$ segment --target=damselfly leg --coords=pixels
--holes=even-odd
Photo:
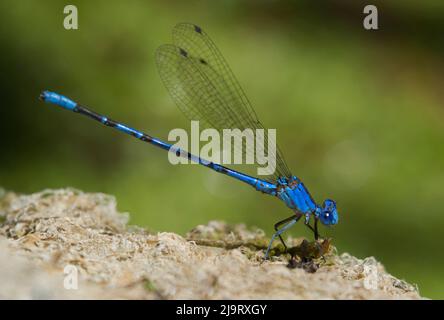
[[[269,251],[271,248],[272,243],[276,237],[277,236],[278,236],[285,249],[286,252],[288,248],[281,235],[281,234],[289,228],[302,217],[302,215],[298,216],[297,215],[293,215],[291,216],[278,222],[274,225],[275,232],[272,237],[269,244],[265,257],[267,260]],[[314,234],[315,240],[318,240],[320,236],[318,232],[318,219],[314,217],[314,227],[309,224],[309,222],[305,223],[304,223]],[[285,223],[289,223],[286,225],[281,229],[278,227]]]
[[[296,218],[296,217],[297,216],[293,215],[289,217],[276,223],[274,226],[274,228],[276,232],[279,231],[278,227]],[[279,233],[279,238],[285,249],[286,252],[287,250],[287,246],[284,241],[281,235]]]
[[[318,240],[320,236],[318,230],[318,220],[315,216],[314,221],[314,227],[312,227],[309,223],[305,223],[305,224],[308,228],[314,232],[315,241],[316,240]]]
[[[268,259],[268,255],[271,248],[273,242],[277,236],[279,236],[282,242],[282,239],[280,235],[294,225],[301,217],[302,216],[293,216],[291,217],[286,219],[286,220],[289,219],[289,221],[285,226],[280,229],[277,230],[273,235],[268,246],[265,256],[265,259]],[[286,222],[281,222],[284,223]]]

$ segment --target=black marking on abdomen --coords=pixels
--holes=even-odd
[[[103,121],[101,122],[107,126],[114,128],[116,128],[118,124],[117,122],[111,119],[105,119],[107,120],[103,122]]]
[[[74,109],[74,111],[80,113],[89,117],[97,121],[103,122],[102,121],[102,116],[80,105],[76,105],[76,106]]]
[[[145,134],[143,134],[143,136],[139,139],[146,142],[152,142],[152,137],[149,136]]]
[[[228,172],[230,171],[226,168],[222,166],[220,168],[220,172],[226,174],[230,173]]]

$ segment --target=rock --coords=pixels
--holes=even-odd
[[[275,257],[270,261],[263,261],[264,251],[268,241],[263,232],[257,229],[249,230],[243,225],[230,226],[222,222],[212,221],[205,225],[197,226],[184,237],[170,232],[151,233],[141,228],[127,226],[128,215],[117,212],[115,199],[109,195],[84,193],[73,189],[44,190],[30,195],[4,194],[0,203],[0,299],[74,299],[81,298],[94,299],[115,298],[132,299],[421,299],[417,288],[388,274],[375,258],[358,259],[346,253],[338,255],[332,245],[322,246],[297,239],[290,239],[289,243],[298,255],[310,248],[322,248],[321,254],[310,253],[310,257],[289,256],[277,245],[274,250]]]

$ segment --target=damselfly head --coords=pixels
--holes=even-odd
[[[319,218],[323,224],[328,226],[337,224],[338,222],[338,214],[335,201],[328,199],[326,199],[323,204],[323,207],[319,216]]]

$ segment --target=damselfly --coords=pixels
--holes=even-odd
[[[249,101],[228,65],[218,49],[206,33],[198,26],[186,23],[180,23],[173,28],[173,44],[162,45],[156,52],[156,60],[161,78],[173,99],[181,110],[189,119],[196,120],[205,125],[219,131],[236,128],[242,130],[249,128],[255,130],[264,128],[260,122]],[[100,122],[105,125],[111,127],[199,164],[253,186],[257,191],[277,197],[285,203],[293,212],[291,216],[275,224],[275,230],[265,254],[267,259],[273,242],[277,236],[286,248],[281,234],[295,224],[300,218],[304,217],[304,224],[314,232],[315,239],[318,239],[318,221],[328,226],[338,224],[338,215],[335,202],[327,198],[321,206],[316,203],[300,179],[293,175],[288,168],[279,147],[276,151],[276,169],[273,175],[264,179],[242,173],[192,154],[175,146],[99,114],[68,98],[54,92],[44,91],[39,98],[45,101],[86,116]],[[258,151],[242,149],[242,153]],[[314,220],[314,225],[309,224],[312,216]]]

